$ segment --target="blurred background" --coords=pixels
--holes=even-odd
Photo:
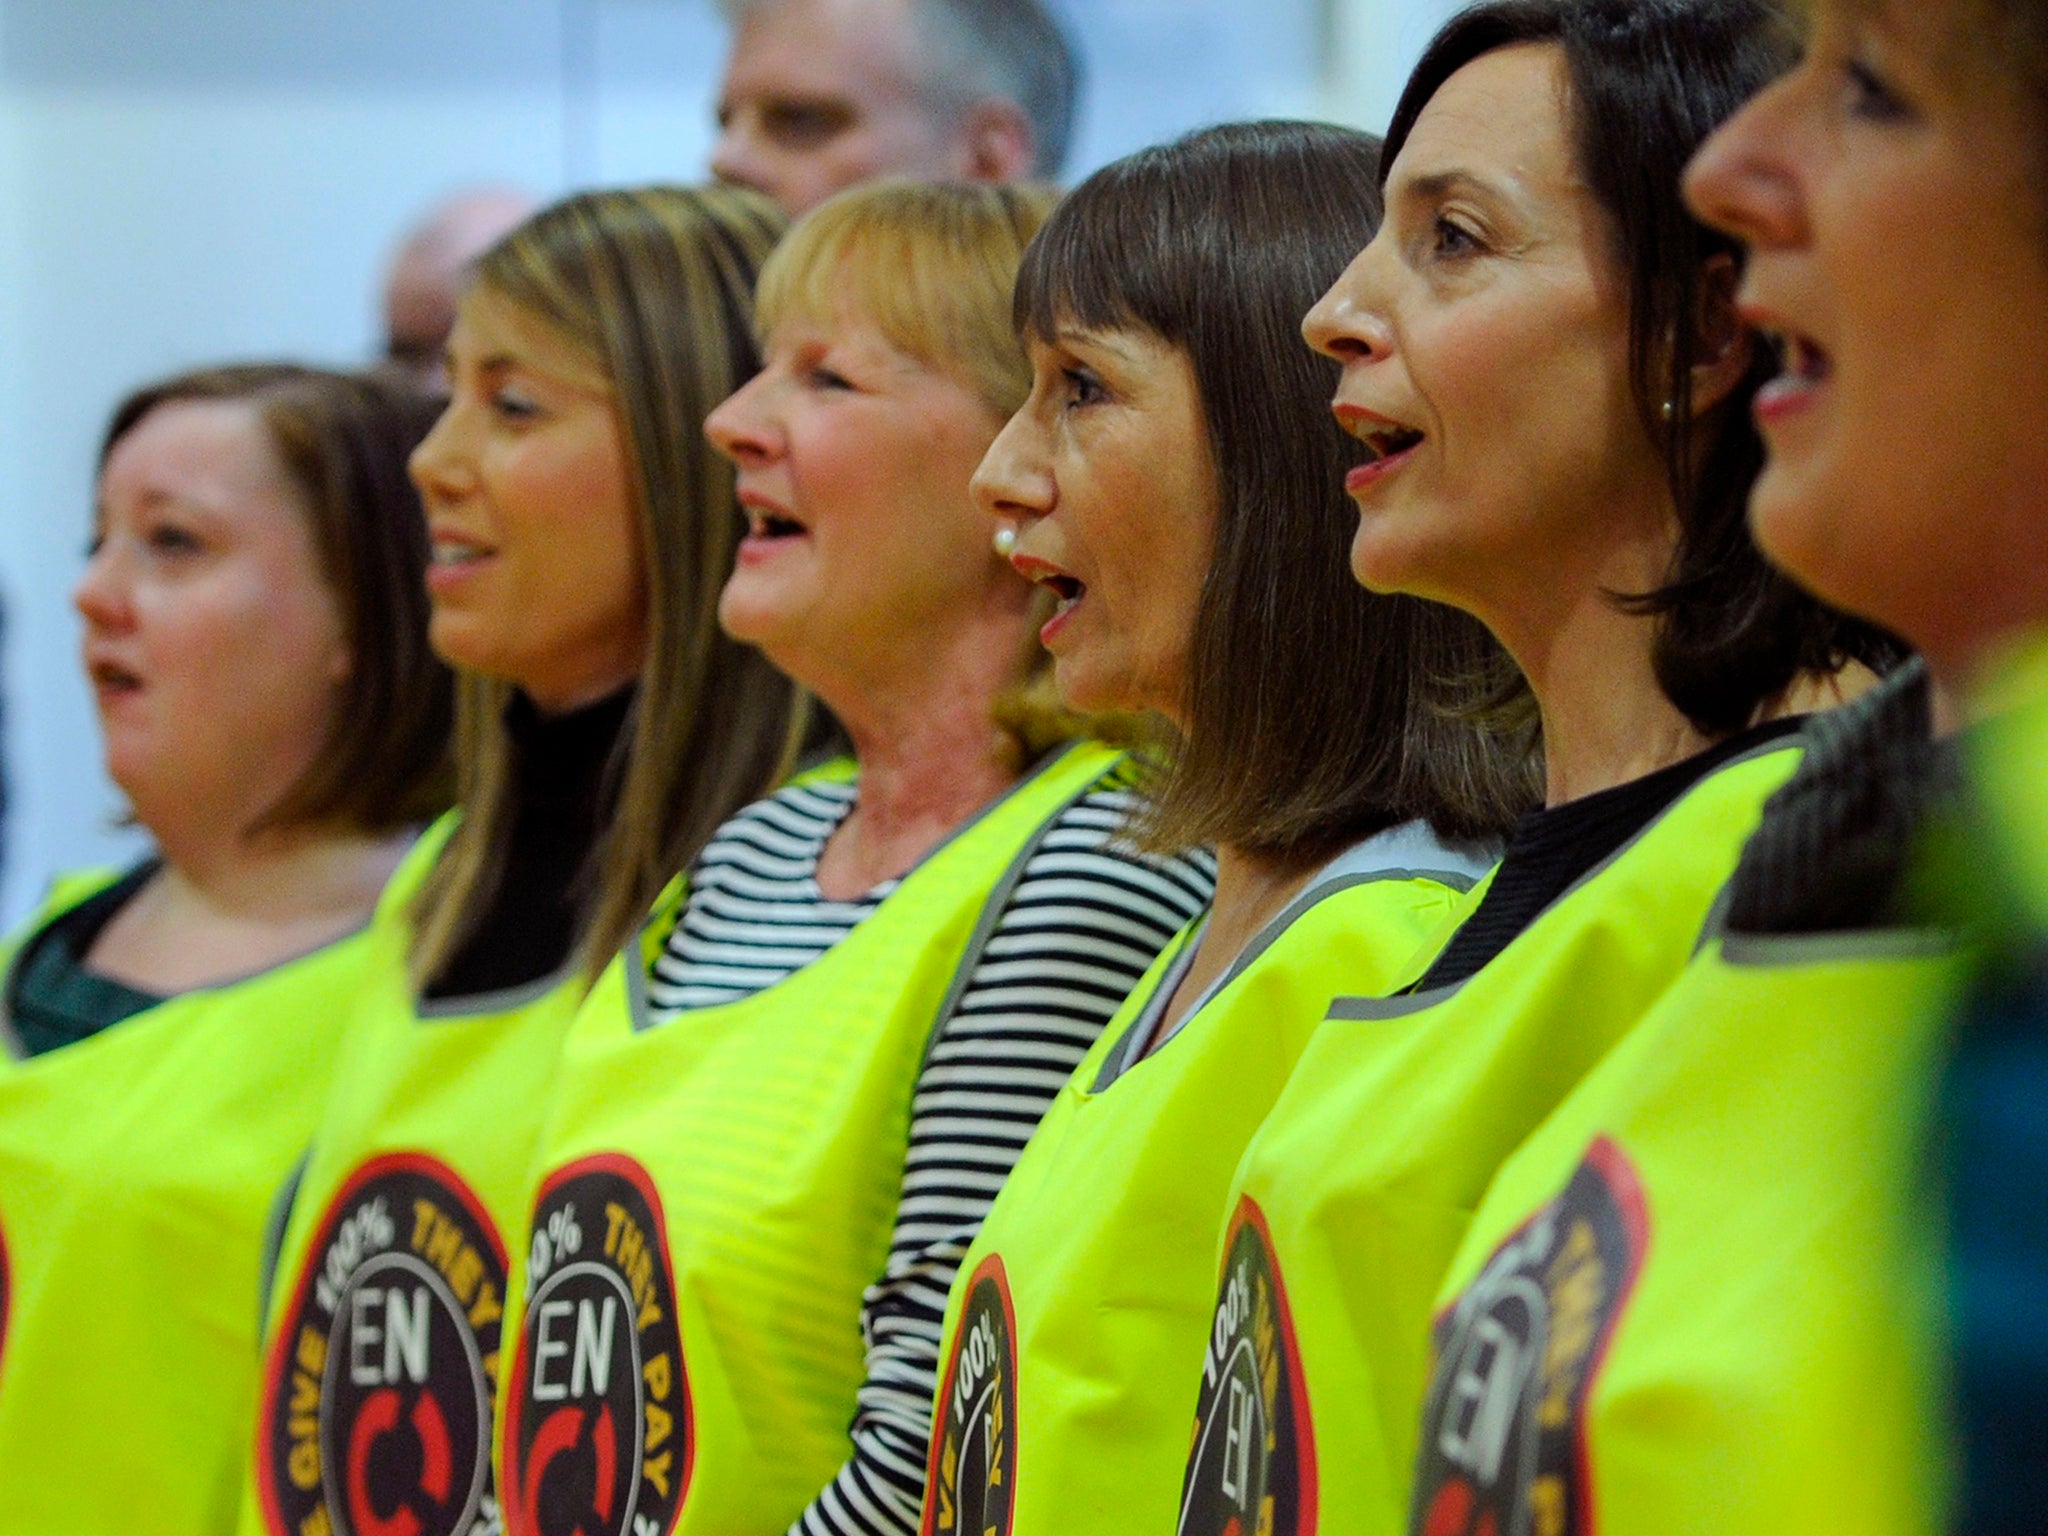
[[[544,199],[590,185],[702,177],[726,29],[705,0],[0,0],[0,598],[4,598],[4,753],[10,791],[0,881],[0,921],[19,921],[54,871],[130,855],[131,837],[114,829],[120,801],[103,776],[68,594],[85,556],[97,438],[114,403],[135,384],[176,369],[226,359],[283,357],[347,366],[375,355],[379,277],[401,232],[443,195],[476,183],[519,189]],[[1054,0],[1084,54],[1087,76],[1073,177],[1139,147],[1209,122],[1258,115],[1316,116],[1381,129],[1404,76],[1451,0]]]

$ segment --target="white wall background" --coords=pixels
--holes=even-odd
[[[113,403],[133,385],[171,370],[232,357],[286,356],[346,364],[371,352],[377,272],[396,231],[438,195],[473,182],[511,183],[548,196],[582,184],[700,177],[709,148],[711,102],[724,36],[707,0],[108,0],[0,0],[0,593],[7,603],[5,756],[12,786],[0,918],[17,920],[54,870],[125,855],[135,842],[109,829],[119,801],[103,777],[67,594],[83,560],[96,438]],[[1202,123],[1251,115],[1320,115],[1380,127],[1410,63],[1451,0],[1069,0],[1063,6],[1087,57],[1090,77],[1074,172]]]

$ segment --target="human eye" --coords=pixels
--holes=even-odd
[[[1074,410],[1097,404],[1107,398],[1107,391],[1098,375],[1085,367],[1067,366],[1059,370],[1063,386],[1063,404],[1065,409]]]
[[[834,369],[820,364],[808,368],[805,372],[806,383],[814,390],[827,391],[842,391],[851,390],[855,387],[846,376]]]
[[[1455,216],[1440,212],[1433,217],[1430,233],[1430,255],[1441,260],[1458,260],[1478,254],[1484,249],[1483,242],[1477,233]]]
[[[501,386],[491,392],[489,399],[493,414],[508,424],[523,425],[537,418],[542,413],[539,404],[529,393],[512,386]]]
[[[175,558],[197,553],[204,545],[195,531],[181,523],[166,520],[151,525],[145,533],[145,542],[150,550],[159,555]],[[99,541],[95,540],[95,549]]]
[[[766,135],[780,143],[795,147],[814,147],[834,137],[851,124],[851,112],[831,102],[783,101],[770,104],[761,115]]]
[[[1896,123],[1912,117],[1911,109],[1899,93],[1869,64],[1852,56],[1843,61],[1843,97],[1845,108],[1850,116],[1876,123]]]

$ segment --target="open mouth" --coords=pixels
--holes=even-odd
[[[749,538],[763,541],[774,541],[800,537],[809,532],[805,526],[794,519],[781,514],[749,509]]]
[[[1073,576],[1062,573],[1054,573],[1040,578],[1038,584],[1053,592],[1062,611],[1078,603],[1085,594],[1085,584]]]
[[[90,663],[86,670],[96,690],[107,693],[125,693],[139,690],[142,685],[140,677],[133,672],[112,662],[102,660]]]
[[[1823,382],[1832,375],[1832,361],[1828,354],[1809,338],[1790,332],[1764,332],[1764,340],[1779,362],[1778,378],[1804,385],[1813,385]]]
[[[443,536],[430,538],[430,565],[440,568],[456,568],[486,559],[496,552],[493,548],[466,539]]]
[[[1423,432],[1395,424],[1371,425],[1361,423],[1352,427],[1352,435],[1369,451],[1368,463],[1383,463],[1400,455],[1419,445],[1424,439]]]
[[[1766,330],[1759,334],[1779,366],[1775,375],[1757,391],[1752,410],[1761,427],[1786,421],[1812,400],[1832,375],[1832,360],[1827,352],[1810,339],[1795,332]]]

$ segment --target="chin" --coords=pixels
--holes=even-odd
[[[1369,591],[1381,594],[1394,594],[1414,591],[1420,578],[1420,564],[1411,543],[1392,536],[1384,525],[1375,520],[1361,522],[1350,549],[1350,570],[1355,581]]]
[[[1831,515],[1827,499],[1810,480],[1774,460],[1769,463],[1751,492],[1748,517],[1751,535],[1766,559],[1781,572],[1830,603],[1844,604],[1836,579],[1844,552],[1854,559],[1855,549],[1844,550],[1836,533],[1842,530],[1840,521]]]

